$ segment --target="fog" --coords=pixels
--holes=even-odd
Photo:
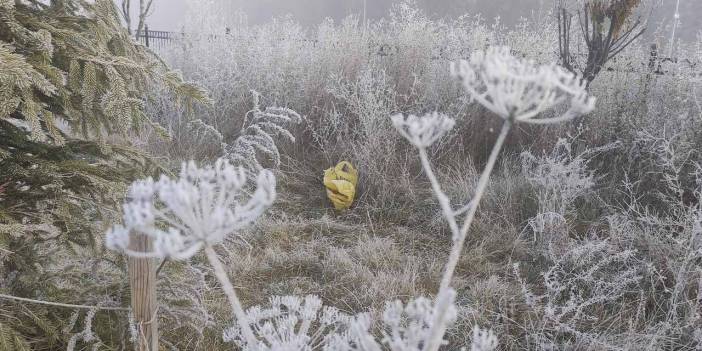
[[[290,14],[304,26],[311,27],[328,17],[338,20],[352,14],[362,17],[364,0],[224,0],[232,11],[239,10],[245,13],[250,24],[259,24],[270,20],[271,18]],[[546,14],[555,0],[416,0],[416,4],[432,17],[454,17],[464,14],[479,14],[490,21],[499,16],[502,23],[509,25],[513,24],[521,17],[530,18]],[[154,11],[147,21],[151,29],[158,30],[179,31],[186,19],[187,0],[154,0]],[[702,29],[702,0],[681,0],[681,24],[678,37],[687,41],[695,40],[696,36]],[[652,8],[651,32],[667,37],[674,10],[676,0],[655,0],[655,4]],[[369,19],[376,19],[387,16],[395,0],[366,0],[366,14]]]

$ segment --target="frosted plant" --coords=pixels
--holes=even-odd
[[[426,149],[439,139],[447,132],[453,128],[455,124],[454,120],[444,115],[437,113],[431,113],[422,117],[418,117],[411,115],[406,117],[400,114],[391,117],[393,124],[400,134],[405,137],[408,141],[418,149],[423,167],[431,182],[433,190],[437,197],[440,205],[448,221],[455,239],[457,238],[459,231],[455,219],[456,212],[451,207],[450,200],[441,189],[437,179],[431,167]]]
[[[399,133],[412,143],[416,147],[422,149],[430,146],[441,138],[446,133],[454,127],[455,121],[445,115],[434,112],[423,117],[419,117],[412,115],[406,117],[400,114],[391,117],[392,121]]]
[[[521,157],[522,169],[529,182],[539,190],[538,198],[540,213],[555,212],[564,216],[572,211],[575,200],[587,194],[595,184],[595,178],[592,171],[588,170],[587,164],[593,153],[605,150],[604,148],[592,149],[579,154],[574,154],[572,148],[572,140],[560,138],[550,153],[537,156],[528,151],[522,152]],[[605,148],[611,148],[617,145],[612,144]]]
[[[381,321],[382,338],[378,340],[370,331],[372,322],[368,314],[360,314],[349,319],[343,333],[338,333],[329,339],[323,350],[327,351],[379,351],[383,350],[398,351],[415,351],[435,349],[439,346],[446,344],[443,338],[447,327],[456,319],[456,311],[454,303],[455,291],[449,290],[437,298],[438,303],[423,297],[410,300],[406,305],[399,301],[387,302]],[[433,334],[438,330],[440,336],[436,339],[432,339]]]
[[[648,133],[639,133],[639,138],[632,148],[649,158],[650,166],[644,168],[649,176],[653,176],[657,186],[653,189],[646,187],[644,191],[653,195],[664,211],[655,211],[646,199],[638,195],[637,188],[642,185],[627,180],[624,185],[627,201],[616,209],[616,213],[608,218],[612,239],[645,249],[656,248],[648,253],[651,263],[648,267],[646,278],[665,288],[663,292],[650,289],[656,300],[655,312],[663,317],[651,331],[651,346],[660,349],[671,348],[671,340],[675,340],[681,336],[687,337],[702,324],[699,313],[702,300],[702,209],[697,199],[702,199],[702,169],[698,163],[693,147],[678,135],[657,137]]]
[[[543,123],[563,121],[591,111],[594,107],[595,99],[588,96],[584,86],[578,77],[553,65],[535,66],[529,61],[519,59],[511,55],[509,48],[491,48],[484,52],[476,52],[469,61],[462,61],[458,68],[452,65],[452,72],[460,77],[468,93],[478,102],[505,120],[485,169],[477,185],[474,198],[464,207],[466,211],[457,211],[452,208],[449,199],[443,191],[431,167],[426,149],[455,124],[450,118],[434,113],[420,118],[413,116],[405,118],[401,115],[393,116],[392,121],[400,133],[419,149],[420,157],[425,172],[428,176],[453,235],[454,244],[446,272],[442,280],[441,288],[446,289],[450,282],[468,230],[477,210],[477,206],[485,190],[499,153],[512,124],[518,122]],[[565,102],[569,96],[571,100],[571,107],[563,116],[546,119],[536,119],[539,115]],[[455,216],[467,212],[462,226],[460,228]]]
[[[462,60],[459,64],[451,66],[452,73],[460,78],[466,90],[473,99],[495,114],[508,121],[541,124],[562,122],[590,112],[594,109],[595,99],[588,95],[585,82],[581,78],[554,64],[538,66],[529,61],[513,57],[508,47],[492,47],[484,51],[475,52],[469,61]],[[540,114],[563,104],[570,99],[570,107],[562,116],[550,118],[537,118]]]
[[[588,164],[593,157],[601,153],[618,148],[621,143],[617,142],[594,148],[585,148],[582,152],[576,153],[573,149],[573,144],[576,136],[559,139],[551,152],[535,155],[529,151],[522,152],[520,156],[523,174],[531,185],[537,190],[538,213],[528,221],[528,226],[524,228],[523,234],[529,230],[533,233],[533,240],[539,250],[554,256],[558,256],[566,249],[570,240],[568,218],[576,212],[576,200],[583,198],[591,193],[597,179],[594,172],[588,169]]]
[[[522,280],[518,264],[514,264],[514,272],[521,286],[526,304],[542,317],[540,324],[532,329],[540,331],[537,337],[543,342],[554,343],[564,333],[576,335],[581,342],[595,345],[600,348],[610,345],[595,333],[583,332],[582,325],[600,319],[601,307],[617,303],[624,295],[636,291],[640,280],[639,271],[640,263],[635,257],[635,251],[622,249],[604,240],[594,239],[574,244],[557,258],[543,274],[543,283],[538,289],[544,293],[539,295],[532,292],[526,282]]]
[[[296,142],[291,128],[302,121],[302,117],[296,112],[288,108],[272,106],[262,107],[260,94],[253,90],[253,106],[243,117],[243,121],[238,120],[239,112],[244,106],[234,108],[218,100],[215,108],[206,111],[215,110],[226,114],[226,120],[221,116],[211,116],[201,110],[186,106],[179,106],[172,103],[172,97],[167,91],[160,93],[158,100],[148,102],[149,112],[157,116],[162,116],[158,122],[168,127],[168,135],[170,136],[168,152],[178,159],[194,160],[211,159],[222,156],[252,172],[258,172],[265,168],[271,169],[279,166],[280,160],[279,142]]]
[[[270,171],[261,171],[258,176],[256,189],[250,196],[246,190],[246,173],[243,168],[233,166],[225,159],[218,159],[214,166],[199,168],[192,162],[183,164],[180,177],[174,180],[164,176],[156,182],[149,178],[132,184],[129,194],[130,200],[123,205],[125,226],[117,225],[107,232],[106,243],[109,248],[122,251],[129,255],[137,257],[160,257],[178,259],[189,259],[203,247],[209,262],[227,297],[236,317],[242,325],[242,333],[249,344],[254,344],[256,339],[247,322],[247,317],[222,264],[212,246],[223,242],[225,238],[255,221],[275,200],[275,178]],[[144,235],[151,238],[153,250],[149,252],[134,251],[129,247],[131,233]],[[165,225],[166,229],[161,229],[160,225]]]
[[[563,251],[567,249],[571,241],[569,234],[569,228],[567,219],[560,213],[556,212],[539,212],[533,217],[529,219],[527,225],[519,236],[526,236],[531,230],[531,241],[536,250],[554,257],[561,255]]]
[[[203,143],[206,142],[212,143],[213,140],[219,142],[217,143],[222,143],[224,137],[217,129],[201,120],[202,119],[196,119],[188,122],[187,127],[194,135],[194,136],[198,141]]]
[[[192,335],[192,342],[203,342],[205,329],[214,326],[214,317],[207,307],[208,296],[211,284],[208,283],[207,273],[209,269],[200,263],[190,262],[189,264],[165,265],[158,274],[157,294],[159,301],[158,311],[160,320],[166,320],[159,324],[159,330],[164,334],[170,334],[187,332],[189,336]],[[137,323],[129,326],[135,329],[141,325]]]
[[[253,345],[243,336],[240,322],[224,331],[223,338],[225,342],[232,342],[242,350],[253,351],[307,351],[316,350],[323,346],[327,347],[332,343],[338,343],[343,336],[342,332],[352,318],[333,307],[323,306],[320,297],[309,295],[303,298],[294,296],[272,297],[268,307],[256,306],[248,309],[246,313],[250,327],[256,335],[256,341]]]
[[[378,351],[387,349],[393,351],[419,351],[428,349],[427,341],[434,327],[444,331],[456,319],[456,310],[453,303],[455,293],[451,290],[435,305],[431,299],[421,297],[412,300],[405,304],[399,301],[387,302],[381,321],[382,337],[378,340],[371,331],[372,321],[368,313],[351,316],[344,314],[332,307],[323,307],[321,299],[311,295],[304,298],[289,296],[271,298],[269,306],[265,307],[258,306],[250,308],[246,312],[250,330],[254,332],[256,338],[252,344],[242,333],[241,322],[224,331],[224,340],[233,343],[242,350],[251,351],[310,351],[314,350],[337,351]],[[497,345],[494,336],[482,336],[481,345]],[[490,348],[477,349],[477,351],[492,351]],[[433,324],[438,320],[440,325]],[[442,338],[441,344],[445,344]]]
[[[257,180],[257,188],[251,196],[245,196],[246,172],[241,168],[233,166],[226,159],[218,159],[213,167],[198,168],[194,162],[183,163],[179,179],[171,179],[164,176],[155,182],[151,178],[133,183],[129,191],[129,201],[123,205],[124,217],[124,226],[118,225],[112,228],[107,235],[107,246],[112,249],[123,251],[131,256],[144,257],[165,257],[177,259],[188,259],[204,247],[219,244],[229,235],[245,227],[256,220],[273,202],[275,195],[275,178],[270,171],[260,171]],[[129,238],[131,231],[150,237],[153,241],[153,252],[139,252],[129,249]],[[157,225],[162,222],[167,225],[165,229]]]
[[[211,125],[200,119],[194,119],[185,124],[184,131],[180,130],[180,134],[175,138],[174,143],[176,143],[178,148],[183,148],[182,155],[186,159],[199,160],[212,159],[212,155],[222,155],[227,146],[224,137],[221,132]]]
[[[436,344],[440,345],[445,344],[443,337],[448,326],[456,317],[456,311],[453,303],[455,296],[454,290],[449,290],[438,296],[436,304],[425,298],[417,298],[404,305],[398,301],[387,304],[383,317],[383,323],[386,329],[383,334],[383,342],[391,351],[412,351],[429,350]],[[433,340],[435,333],[440,336]]]
[[[472,199],[455,211],[448,197],[443,190],[432,168],[426,149],[455,125],[454,121],[447,117],[434,113],[420,118],[412,116],[406,118],[401,115],[392,116],[393,124],[404,137],[418,149],[423,169],[430,181],[434,193],[451,230],[453,243],[440,285],[437,301],[449,291],[454,272],[460,258],[470,225],[475,217],[478,206],[487,186],[498,156],[513,123],[553,123],[567,120],[592,111],[594,107],[595,99],[588,96],[584,83],[576,76],[554,65],[536,66],[530,61],[522,60],[512,56],[508,48],[489,48],[486,52],[479,51],[474,53],[470,61],[462,61],[458,66],[452,65],[451,72],[460,78],[469,95],[479,103],[503,119],[503,126],[478,182]],[[431,331],[427,337],[424,350],[431,351],[438,350],[445,330],[441,329],[443,314],[435,314],[436,319],[432,324]],[[541,119],[536,117],[564,103],[570,98],[571,107],[560,117]],[[464,219],[460,227],[457,218],[464,215]]]
[[[233,143],[225,146],[225,156],[235,163],[244,165],[248,170],[259,171],[263,169],[257,154],[259,152],[270,158],[276,167],[280,164],[280,154],[274,138],[278,137],[294,143],[295,138],[287,128],[288,124],[299,124],[303,118],[297,113],[289,108],[273,107],[267,107],[261,111],[259,99],[260,95],[254,91],[254,108],[246,114],[242,127],[241,133]]]

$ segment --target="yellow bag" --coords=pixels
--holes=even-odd
[[[358,180],[358,171],[354,168],[352,164],[346,161],[339,162],[335,167],[325,170],[324,177],[324,183],[328,197],[332,202],[335,208],[338,210],[348,209],[352,205],[355,195],[356,187]]]

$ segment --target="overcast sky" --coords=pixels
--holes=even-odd
[[[256,24],[265,22],[276,16],[291,14],[301,23],[308,26],[318,24],[326,17],[339,19],[353,13],[362,14],[363,0],[220,0],[234,9],[238,9],[246,13],[250,24]],[[542,9],[547,10],[554,0],[416,0],[417,4],[429,14],[435,16],[453,16],[467,13],[482,14],[487,20],[499,15],[504,23],[513,23],[521,17],[528,17]],[[154,11],[147,21],[152,30],[178,31],[184,24],[187,14],[186,0],[154,0]],[[693,40],[702,28],[702,0],[680,0],[681,28],[679,33],[686,40]],[[676,0],[652,0],[661,3],[654,12],[654,24],[669,23],[673,16]],[[386,17],[394,0],[366,0],[368,18]],[[134,8],[138,7],[138,0],[131,0],[137,4]],[[118,4],[122,0],[115,0]]]

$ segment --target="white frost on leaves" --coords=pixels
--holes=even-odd
[[[455,121],[443,114],[433,112],[421,117],[410,115],[406,117],[402,114],[398,114],[391,117],[392,123],[401,135],[417,148],[427,148],[437,141],[446,133],[454,127]]]
[[[468,61],[462,60],[451,67],[452,74],[460,79],[471,98],[502,118],[509,121],[541,124],[565,121],[590,112],[595,108],[595,98],[589,96],[584,82],[581,78],[554,64],[546,65],[536,65],[531,61],[514,57],[508,47],[492,47],[484,51],[476,51]],[[562,116],[550,118],[535,118],[542,113],[564,104],[570,99],[570,107]]]
[[[275,198],[275,178],[270,171],[263,170],[258,174],[256,190],[249,196],[245,190],[247,175],[243,168],[233,166],[226,159],[218,159],[214,166],[198,168],[194,162],[184,163],[179,178],[173,179],[163,176],[156,182],[150,178],[132,183],[129,193],[129,199],[123,206],[124,225],[114,226],[107,234],[106,243],[108,248],[123,251],[129,255],[140,257],[169,257],[175,259],[188,259],[204,246],[221,243],[227,236],[252,223],[272,204]],[[129,249],[130,233],[146,235],[153,240],[153,250],[149,252],[140,252]]]

